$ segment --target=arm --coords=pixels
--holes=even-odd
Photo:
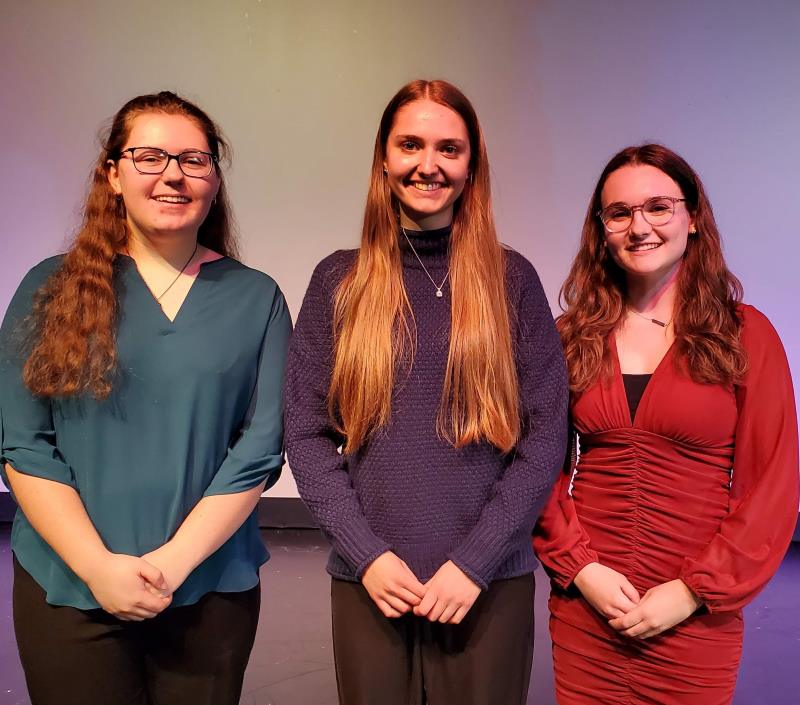
[[[797,419],[789,366],[779,337],[765,316],[751,307],[745,307],[742,340],[748,355],[748,368],[743,383],[735,389],[738,411],[729,510],[716,535],[700,555],[685,560],[679,577],[711,612],[735,610],[749,603],[765,585],[779,567],[792,536],[798,513],[798,450]]]
[[[489,498],[472,530],[448,557],[481,588],[486,587],[499,566],[523,537],[529,537],[538,516],[549,495],[554,479],[563,462],[567,437],[567,410],[568,392],[565,361],[549,307],[537,275],[532,266],[525,261],[523,288],[517,312],[520,327],[516,351],[521,409],[521,433],[511,461],[492,489]]]
[[[143,557],[163,572],[170,590],[175,591],[194,569],[214,552],[237,531],[254,509],[262,492],[276,481],[283,463],[283,398],[282,391],[287,347],[291,329],[291,320],[283,295],[276,289],[260,352],[256,382],[251,401],[243,424],[203,497],[186,517],[175,534],[167,543]]]
[[[318,524],[332,544],[335,551],[351,565],[357,577],[361,578],[368,565],[392,547],[376,535],[368,525],[347,471],[346,458],[338,451],[344,440],[336,430],[328,414],[327,401],[333,357],[333,330],[332,326],[333,284],[328,281],[329,259],[316,267],[300,311],[290,347],[286,381],[286,435],[288,459],[301,496]]]
[[[139,619],[157,614],[169,604],[171,598],[152,595],[146,588],[146,581],[159,588],[165,587],[160,572],[139,558],[109,553],[92,523],[78,493],[73,472],[57,447],[50,400],[33,396],[23,384],[22,371],[25,355],[20,339],[20,327],[29,313],[34,293],[49,275],[40,266],[31,271],[15,294],[0,330],[0,418],[2,422],[2,453],[0,468],[8,485],[25,516],[40,536],[89,588],[100,605],[107,611],[123,619]]]
[[[346,458],[338,451],[344,440],[336,430],[328,414],[327,401],[333,355],[332,311],[334,279],[330,258],[317,266],[307,290],[290,346],[286,383],[286,428],[288,457],[299,492],[315,520],[336,551],[352,568],[384,615],[392,618],[409,611],[424,593],[424,589],[405,563],[392,553],[390,545],[374,533],[367,522],[347,471]]]
[[[160,571],[142,558],[109,552],[98,535],[75,489],[60,482],[18,472],[10,464],[5,465],[6,476],[17,502],[35,530],[89,588],[95,598],[104,610],[123,620],[140,621],[154,616],[164,610],[171,602],[171,596],[166,591],[167,586]],[[165,593],[158,594],[148,588],[148,584]]]

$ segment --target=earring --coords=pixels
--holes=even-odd
[[[693,235],[697,233],[697,230],[694,224],[693,223],[690,227],[688,232]]]

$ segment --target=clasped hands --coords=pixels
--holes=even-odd
[[[467,575],[450,560],[444,563],[424,585],[420,582],[404,561],[391,551],[387,551],[374,560],[364,572],[361,583],[385,617],[396,618],[411,612],[432,622],[455,624],[461,623],[482,590]]]
[[[608,620],[610,626],[625,636],[644,639],[657,635],[685,620],[703,604],[681,579],[677,579],[652,587],[640,597],[637,591],[623,574],[594,561],[579,571],[573,582],[590,605]]]
[[[188,571],[181,569],[181,561],[170,555],[169,546],[165,545],[141,557],[105,552],[96,556],[86,570],[85,581],[96,600],[105,611],[123,621],[141,621],[155,617],[171,604],[173,593],[187,577]]]

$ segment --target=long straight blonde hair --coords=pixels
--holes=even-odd
[[[471,143],[470,176],[455,206],[450,245],[451,325],[449,352],[437,425],[437,432],[458,448],[477,441],[487,441],[506,454],[517,444],[520,427],[519,394],[506,288],[504,252],[497,239],[492,210],[488,159],[483,137],[473,106],[460,90],[448,82],[416,80],[402,87],[389,103],[382,116],[376,139],[360,247],[356,260],[336,291],[334,306],[334,362],[328,400],[331,417],[346,440],[344,450],[350,454],[364,445],[373,433],[389,423],[392,395],[397,375],[412,364],[416,341],[413,315],[403,281],[401,254],[397,237],[399,205],[391,190],[383,168],[388,137],[399,109],[412,101],[428,99],[454,110],[465,122]]]

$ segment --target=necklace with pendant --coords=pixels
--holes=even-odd
[[[435,281],[425,266],[414,247],[403,226],[401,226],[401,230],[413,253],[420,264],[424,272],[435,288],[435,296],[439,298],[443,298],[443,293],[442,289],[449,278],[450,271],[449,266],[447,272],[441,284],[437,285]]]
[[[630,307],[628,307],[628,311],[646,320],[665,329],[669,327],[672,324],[673,320],[672,318],[665,322],[655,318],[652,318],[646,315],[641,313]]]

